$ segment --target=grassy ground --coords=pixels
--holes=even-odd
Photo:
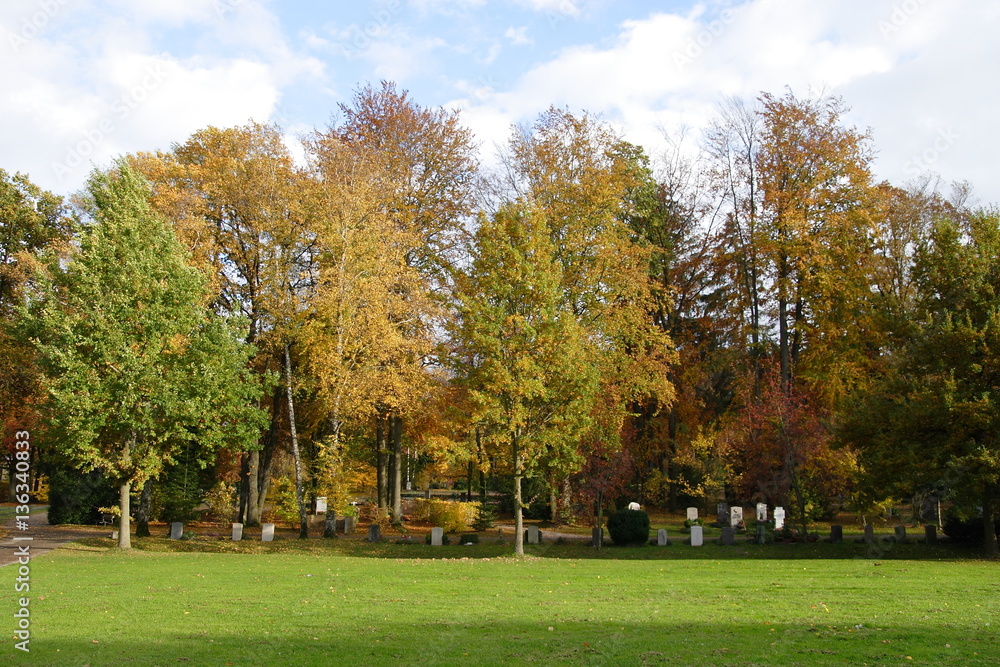
[[[942,546],[884,544],[879,554],[862,544],[798,544],[608,548],[600,552],[581,545],[547,544],[529,549],[534,555],[521,559],[509,558],[510,544],[486,543],[472,547],[378,544],[349,539],[234,543],[219,539],[184,542],[139,538],[131,554],[109,549],[110,540],[96,539],[37,558],[31,565],[32,652],[25,657],[9,641],[0,654],[0,664],[63,665],[278,665],[544,664],[549,665],[801,665],[805,664],[910,665],[1000,665],[1000,563],[975,559],[974,551]],[[0,586],[12,591],[14,568],[2,569]],[[0,615],[12,623],[13,603],[6,595]]]

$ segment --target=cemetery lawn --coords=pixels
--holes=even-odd
[[[601,558],[578,558],[558,545],[523,559],[500,555],[489,546],[438,548],[436,559],[424,545],[387,545],[376,552],[324,549],[296,551],[290,539],[285,552],[223,553],[135,550],[123,553],[79,544],[32,559],[30,577],[31,653],[13,650],[13,595],[4,595],[7,640],[0,664],[61,665],[488,665],[532,663],[546,665],[994,665],[1000,663],[1000,563],[965,557],[908,559],[896,551],[879,561],[847,555],[822,559],[782,558],[779,548],[736,558],[741,549],[719,547],[606,549]],[[13,590],[14,567],[0,569],[7,591]],[[701,558],[676,558],[697,550]]]

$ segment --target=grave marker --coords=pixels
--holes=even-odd
[[[759,522],[765,522],[768,520],[767,511],[767,503],[757,503],[756,508],[756,520]]]
[[[357,523],[357,516],[348,516],[344,518],[344,534],[349,535],[354,533],[356,529]]]
[[[724,526],[722,530],[721,542],[723,546],[733,546],[735,539],[735,529],[731,526]]]
[[[936,525],[929,524],[925,526],[925,540],[928,545],[932,545],[937,544],[937,540]]]
[[[895,525],[895,541],[898,543],[906,543],[907,541],[906,529],[905,525]]]
[[[369,525],[367,541],[374,543],[381,541],[381,532],[379,524],[371,524]]]
[[[321,513],[325,514],[327,511],[327,497],[316,497],[316,506],[315,513],[319,514]]]
[[[241,541],[243,532],[243,523],[232,523],[232,541]]]
[[[433,527],[431,531],[431,546],[442,546],[443,542],[443,528],[439,527]]]
[[[170,539],[175,540],[180,540],[183,536],[183,522],[172,522],[171,525],[170,535]]]
[[[864,541],[868,543],[874,543],[874,537],[873,528],[872,524],[866,524],[864,527]]]
[[[725,525],[729,520],[729,507],[728,503],[724,502],[717,503],[717,523]]]
[[[766,543],[766,526],[762,523],[757,525],[756,530],[756,542],[758,545],[762,545]]]
[[[740,525],[743,521],[743,508],[740,506],[734,506],[730,508],[730,524],[732,527],[736,527]]]
[[[657,532],[657,546],[667,546],[668,543],[667,532],[665,529],[659,529]]]
[[[843,530],[842,526],[838,525],[831,525],[830,539],[832,543],[841,543],[843,540]]]
[[[695,507],[687,507],[687,520],[692,521],[696,521],[698,518],[698,509]]]
[[[527,530],[527,544],[539,544],[541,537],[539,529],[535,526],[530,526]]]
[[[275,524],[271,523],[263,523],[262,526],[262,538],[261,538],[263,542],[270,542],[274,540]]]
[[[784,526],[785,515],[785,511],[783,507],[775,507],[773,514],[775,525],[775,530],[781,530]]]
[[[703,546],[703,528],[700,526],[691,526],[691,546]]]

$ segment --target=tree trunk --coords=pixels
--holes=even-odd
[[[523,511],[521,482],[522,480],[522,468],[520,457],[517,434],[512,432],[512,444],[514,467],[514,500],[515,522],[515,537],[514,542],[515,550],[515,554],[519,556],[524,556],[523,525]]]
[[[291,363],[288,343],[284,344],[284,360],[289,423],[295,476],[296,496],[299,510],[300,528],[299,537],[303,539],[308,538],[308,519],[304,495],[301,460],[297,437],[294,408]]]
[[[389,482],[391,498],[391,520],[393,524],[400,524],[402,519],[401,501],[402,481],[402,433],[403,429],[402,418],[397,415],[390,416],[389,430],[391,457],[393,464],[389,478]]]
[[[377,484],[377,509],[380,514],[385,512],[387,508],[387,447],[386,443],[387,435],[382,415],[376,416],[376,462]]]
[[[149,537],[150,535],[148,524],[150,518],[152,490],[153,483],[151,479],[147,479],[143,486],[140,496],[136,514],[136,537]]]
[[[983,503],[984,546],[987,555],[994,558],[1000,556],[1000,548],[998,548],[998,543],[995,524],[995,511],[993,494],[989,490],[984,494]]]
[[[562,510],[561,523],[569,525],[575,524],[574,515],[572,509],[572,488],[569,476],[565,476],[562,481],[562,497],[561,506]]]
[[[239,505],[237,522],[246,524],[250,484],[249,481],[250,477],[249,473],[250,469],[249,452],[242,452],[240,459],[240,472],[238,488],[239,492]]]
[[[554,524],[558,524],[558,516],[559,506],[557,488],[557,481],[553,475],[549,483],[549,487],[550,521]]]
[[[124,443],[122,462],[123,474],[125,478],[120,487],[119,507],[120,511],[118,545],[119,549],[131,549],[130,534],[130,521],[131,461],[131,450],[137,440],[134,431]]]
[[[596,548],[601,549],[603,540],[602,537],[602,529],[603,515],[602,511],[603,507],[603,493],[599,491],[597,497],[597,526],[599,539],[597,541]]]

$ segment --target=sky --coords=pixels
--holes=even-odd
[[[294,151],[298,137],[336,121],[340,104],[349,104],[359,86],[392,80],[422,106],[455,109],[477,138],[484,163],[489,164],[515,124],[529,123],[551,105],[597,114],[655,159],[677,135],[693,150],[721,102],[732,96],[751,101],[762,92],[839,95],[850,109],[845,122],[873,134],[875,176],[901,186],[926,175],[971,183],[981,205],[1000,203],[1000,180],[997,176],[1000,42],[1000,0],[780,0],[635,2],[608,0],[385,0],[374,2],[287,0],[4,0],[0,9],[0,169],[27,174],[36,184],[65,196],[82,188],[91,169],[106,166],[119,154],[170,149],[201,128],[238,126],[252,120],[279,124]]]

